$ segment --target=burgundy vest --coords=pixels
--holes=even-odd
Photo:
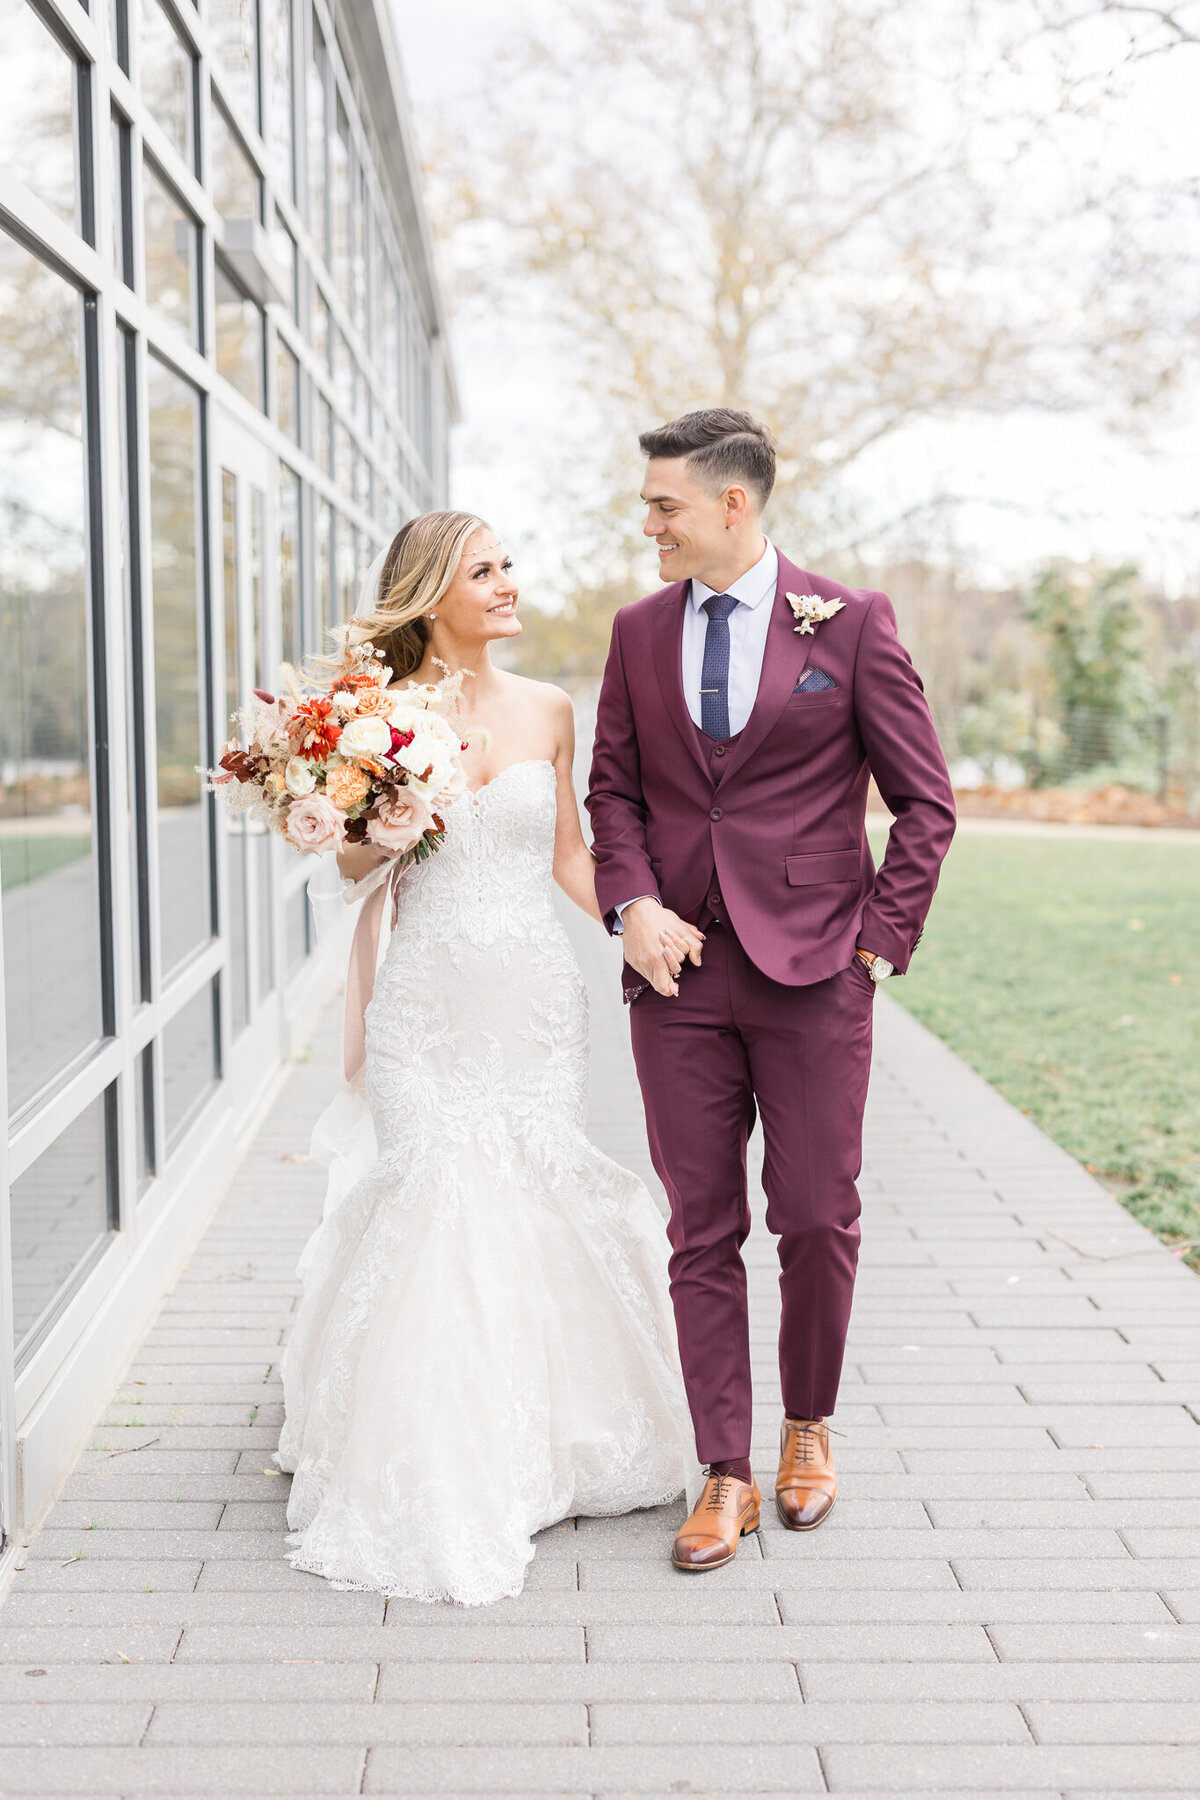
[[[716,740],[693,723],[693,731],[706,759],[715,790],[720,787],[727,757],[741,736],[740,732],[725,740]],[[700,931],[707,932],[717,921],[724,929],[730,929],[720,890],[715,864],[711,871],[704,899],[693,922]]]

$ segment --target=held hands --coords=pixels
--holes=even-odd
[[[626,961],[650,982],[657,992],[670,998],[678,994],[678,977],[685,960],[700,967],[703,934],[653,898],[646,897],[635,901],[625,909],[623,916],[623,950]]]

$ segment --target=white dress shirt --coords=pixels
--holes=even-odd
[[[728,717],[731,736],[745,728],[756,700],[778,576],[778,552],[767,539],[760,560],[723,591],[739,602],[729,617],[730,661],[728,684]],[[694,724],[701,726],[701,680],[705,641],[709,618],[702,607],[716,591],[693,577],[685,607],[682,632],[682,674],[685,702]],[[622,935],[624,910],[637,896],[616,908],[615,935]]]
[[[729,617],[730,659],[728,683],[728,715],[731,736],[744,730],[756,700],[778,575],[778,553],[768,539],[762,556],[755,565],[723,591],[739,602]],[[702,607],[716,591],[693,577],[685,610],[682,634],[682,671],[684,695],[690,716],[697,726],[701,726],[701,677],[708,618]]]

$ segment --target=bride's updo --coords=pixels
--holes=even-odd
[[[396,681],[412,674],[421,663],[431,631],[427,619],[454,580],[468,541],[487,524],[481,518],[461,511],[443,510],[423,513],[408,521],[394,537],[383,562],[373,611],[358,614],[348,623],[346,642],[351,645],[369,642],[382,651]]]

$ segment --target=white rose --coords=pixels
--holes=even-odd
[[[311,793],[316,785],[316,777],[308,761],[299,757],[292,757],[287,763],[284,774],[287,791],[294,796],[299,797]]]
[[[430,733],[422,732],[415,736],[411,744],[403,747],[397,752],[395,761],[409,774],[408,784],[415,792],[424,797],[438,793],[445,787],[453,772],[453,763],[447,745]]]
[[[457,750],[462,742],[460,735],[453,725],[442,716],[431,710],[422,715],[420,729],[431,733],[439,738],[453,750]]]
[[[443,786],[434,797],[439,801],[451,801],[458,798],[467,791],[467,781],[465,772],[460,764],[451,764],[449,774]]]
[[[394,703],[388,716],[390,723],[399,731],[404,732],[409,731],[416,732],[424,729],[431,715],[422,708],[413,705],[403,694]]]
[[[348,758],[359,756],[377,757],[389,751],[391,741],[391,731],[387,720],[376,716],[354,717],[345,725],[338,743],[339,753]]]

